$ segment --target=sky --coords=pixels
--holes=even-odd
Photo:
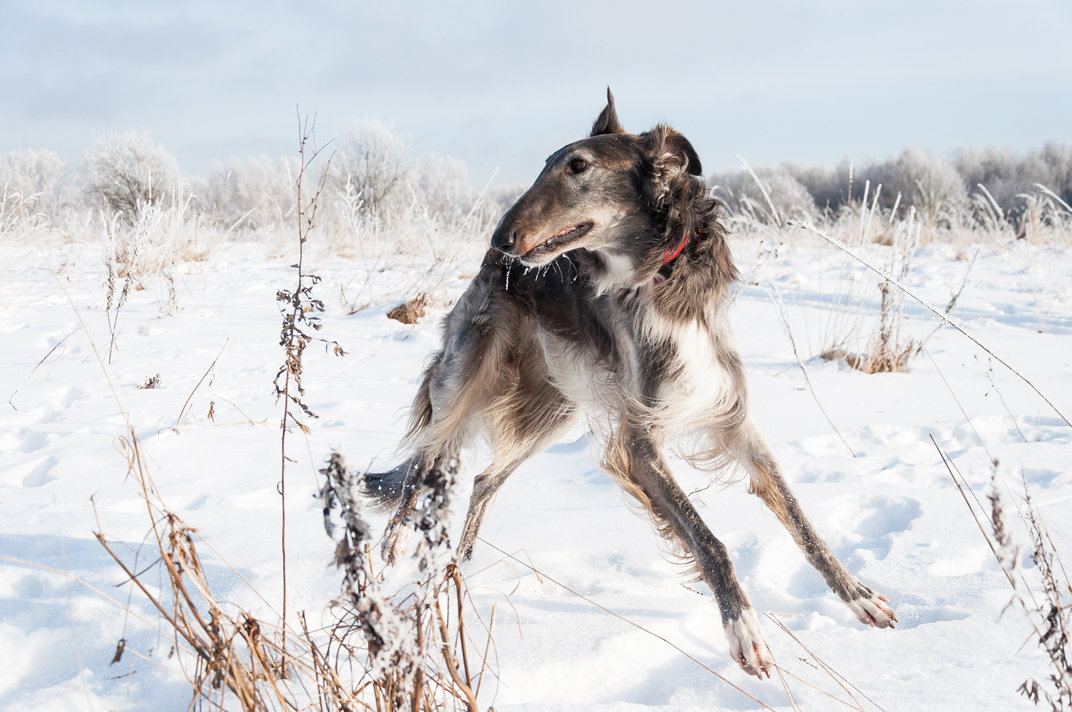
[[[739,155],[755,167],[790,162],[833,166],[844,159],[884,158],[910,146],[946,156],[959,147],[994,147],[1025,151],[1049,141],[1072,141],[1072,4],[1066,0],[872,3],[839,0],[722,2],[541,0],[537,3],[453,2],[370,2],[210,0],[132,1],[0,0],[0,153],[25,147],[55,149],[67,163],[76,163],[97,138],[112,132],[145,131],[176,156],[184,173],[204,175],[217,160],[296,154],[299,115],[315,115],[319,143],[343,137],[364,119],[377,118],[410,142],[415,150],[462,158],[475,185],[519,186],[536,178],[546,156],[565,143],[583,137],[604,104],[606,86],[612,87],[625,129],[638,133],[666,121],[691,138],[708,172],[740,169]]]

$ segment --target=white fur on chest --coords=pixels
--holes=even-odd
[[[616,334],[616,344],[622,361],[620,370],[612,371],[583,345],[541,330],[540,341],[551,381],[567,398],[590,416],[618,416],[617,412],[607,413],[608,406],[614,407],[623,402],[650,403],[652,422],[669,433],[680,432],[708,422],[731,409],[734,389],[731,377],[719,358],[719,349],[710,331],[697,322],[671,323],[649,310],[639,322],[645,330],[639,334],[631,330]],[[642,392],[643,384],[650,382],[648,370],[654,365],[642,362],[638,345],[639,338],[656,343],[670,342],[670,362],[665,379],[654,394]],[[728,325],[722,331],[720,338],[729,338]]]
[[[677,324],[662,324],[662,336],[672,344],[674,362],[671,375],[659,388],[657,418],[661,426],[670,432],[685,430],[711,420],[732,406],[729,400],[734,390],[728,373],[718,356],[718,349],[711,332],[696,321]]]
[[[539,338],[551,382],[573,403],[582,411],[591,416],[595,415],[604,416],[610,404],[619,401],[618,394],[623,390],[629,390],[629,384],[623,382],[619,375],[613,372],[583,345],[547,332],[540,329]]]

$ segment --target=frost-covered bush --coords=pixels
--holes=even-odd
[[[1030,189],[1030,181],[1023,176],[1021,163],[1013,151],[990,149],[968,149],[959,151],[955,154],[954,162],[969,188],[974,193],[982,186],[1004,214],[1012,211],[1016,202],[1016,195]]]
[[[714,177],[717,182],[713,184],[716,195],[723,201],[731,215],[746,216],[767,225],[781,225],[787,220],[814,220],[817,215],[816,204],[808,190],[786,170],[782,169],[760,169],[755,171],[755,175],[746,170],[736,173]]]
[[[1047,175],[1037,182],[1047,187],[1062,199],[1066,203],[1072,206],[1072,144],[1064,143],[1047,143],[1039,152],[1039,159],[1046,168]]]
[[[130,224],[136,223],[139,210],[145,205],[165,205],[175,198],[180,187],[180,175],[177,162],[173,155],[154,141],[147,132],[111,133],[102,137],[84,154],[82,165],[84,186],[88,199],[94,207],[102,207],[123,215]]]
[[[824,214],[836,214],[849,198],[849,190],[854,171],[853,163],[845,159],[833,169],[822,166],[804,166],[797,164],[783,164],[782,169],[795,179],[811,196],[817,209]]]
[[[902,153],[894,163],[892,177],[889,187],[906,195],[919,214],[934,222],[948,222],[952,224],[964,210],[968,202],[968,196],[963,179],[950,162],[931,153],[923,153],[910,148]]]
[[[243,160],[232,160],[225,164],[214,165],[201,193],[201,205],[216,226],[225,231],[240,230],[253,231],[283,226],[293,218],[295,210],[295,178],[299,167],[296,160],[283,158],[272,160],[264,155]]]
[[[1072,145],[1065,143],[1048,143],[1041,149],[1029,152],[1022,157],[1011,151],[991,148],[962,150],[955,154],[954,163],[972,194],[986,192],[986,205],[995,203],[1007,220],[1014,223],[1028,207],[1024,197],[1036,193],[1036,185],[1043,185],[1066,203],[1072,204]]]
[[[21,149],[0,155],[0,225],[5,229],[16,224],[37,224],[41,219],[54,222],[62,201],[65,165],[58,155],[51,150]]]
[[[332,157],[327,184],[330,194],[341,195],[352,194],[356,200],[355,204],[362,215],[382,217],[392,210],[400,209],[411,201],[409,183],[413,169],[409,145],[382,123],[374,120],[365,120],[336,143],[337,147]]]
[[[461,160],[432,154],[428,154],[416,159],[412,173],[413,189],[417,197],[430,213],[444,220],[454,222],[462,221],[473,208],[477,198],[470,183],[466,165]]]
[[[861,184],[864,179],[869,180],[872,189],[882,186],[878,204],[884,209],[891,210],[895,205],[906,208],[914,207],[918,215],[927,223],[933,225],[951,226],[957,223],[968,205],[968,194],[963,179],[952,163],[933,154],[908,148],[895,158],[876,164],[864,167],[859,176]]]

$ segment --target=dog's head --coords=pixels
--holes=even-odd
[[[580,248],[614,251],[624,235],[640,235],[656,229],[660,216],[665,220],[671,196],[678,194],[681,187],[702,173],[700,160],[688,140],[669,126],[660,125],[648,132],[637,135],[626,133],[619,123],[611,93],[608,88],[606,106],[595,121],[589,137],[563,147],[550,156],[535,183],[502,217],[492,236],[491,246],[503,253],[533,267],[545,265],[564,253]]]

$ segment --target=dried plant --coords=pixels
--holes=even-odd
[[[196,240],[196,231],[190,231],[193,196],[183,193],[181,185],[173,195],[174,202],[166,206],[159,203],[141,203],[133,214],[114,212],[104,208],[97,213],[100,223],[105,271],[106,304],[105,309],[110,336],[108,363],[117,345],[119,313],[133,291],[142,290],[151,285],[162,287],[164,292],[159,301],[161,315],[172,315],[178,307],[175,273],[180,260],[195,253],[190,250]]]
[[[893,282],[884,278],[879,284],[880,298],[879,328],[871,343],[869,352],[865,357],[849,364],[867,373],[898,372],[905,370],[910,359],[917,354],[922,346],[921,342],[904,338],[901,333],[903,321],[904,292],[895,288]],[[887,272],[904,282],[919,239],[919,228],[914,207],[909,213],[909,218],[898,226],[895,233],[893,248],[890,252]]]
[[[421,710],[476,710],[481,684],[488,676],[492,620],[480,660],[469,654],[471,636],[464,626],[468,594],[458,568],[444,562],[450,548],[442,526],[423,523],[443,521],[441,506],[449,506],[449,499],[430,497],[420,518],[425,572],[415,591],[405,596],[386,596],[372,569],[368,525],[362,520],[353,480],[336,454],[322,471],[327,478],[321,492],[329,534],[334,533],[333,516],[341,519],[342,531],[336,546],[336,563],[346,571],[341,596],[333,605],[334,623],[312,632],[299,612],[300,628],[286,631],[276,622],[266,621],[217,598],[198,549],[204,543],[196,531],[165,506],[153,481],[133,428],[117,441],[130,477],[137,482],[144,502],[156,561],[148,568],[124,556],[121,549],[105,535],[99,520],[95,536],[123,572],[126,580],[161,619],[156,626],[172,644],[155,647],[176,658],[191,688],[190,708],[203,709],[356,711]],[[457,463],[447,463],[431,480],[440,496],[451,489]],[[117,642],[113,665],[127,655],[146,656],[128,641],[126,630]]]
[[[160,387],[161,377],[159,373],[156,373],[145,380],[142,385],[138,386],[139,389],[155,389]]]
[[[282,651],[276,642],[273,630],[244,611],[229,613],[234,607],[221,605],[214,596],[197,548],[198,534],[163,504],[151,479],[138,439],[131,428],[126,437],[119,439],[119,450],[127,459],[127,472],[140,486],[151,528],[151,540],[158,554],[157,564],[139,571],[137,561],[128,563],[104,534],[99,521],[95,536],[124,573],[127,579],[161,617],[164,632],[173,640],[169,656],[177,654],[184,671],[192,659],[193,670],[185,672],[192,692],[191,707],[224,708],[232,698],[242,710],[294,709],[288,701],[294,697],[283,682]],[[128,648],[125,636],[118,643],[113,664],[120,660]]]
[[[66,167],[57,153],[50,150],[25,148],[0,154],[0,233],[7,232],[16,222],[31,228],[56,221],[60,208],[69,209],[66,192],[71,180],[65,177]]]
[[[1016,604],[1032,624],[1038,646],[1044,650],[1050,664],[1050,671],[1041,684],[1033,677],[1024,681],[1018,690],[1037,705],[1044,701],[1052,712],[1069,712],[1072,708],[1072,602],[1072,587],[1053,540],[1031,496],[1029,487],[1024,481],[1023,508],[1017,516],[1026,527],[1031,540],[1031,559],[1037,570],[1040,581],[1032,588],[1027,585],[1025,577],[1018,575],[1017,566],[1019,550],[1013,546],[1008,531],[1008,511],[1003,505],[999,494],[997,472],[995,467],[989,496],[991,504],[990,521],[999,564],[1006,572],[1014,591],[1010,605]]]
[[[428,300],[426,295],[422,292],[413,298],[396,307],[387,313],[387,317],[398,321],[405,324],[415,324],[425,316]]]
[[[13,189],[9,183],[2,183],[0,187],[0,235],[3,239],[8,240],[18,235],[34,235],[43,225],[47,224],[47,218],[39,209],[41,195],[36,193],[30,194],[20,193]]]
[[[362,517],[357,479],[347,470],[340,455],[334,452],[322,472],[325,477],[321,492],[326,532],[333,538],[342,526],[336,541],[335,564],[345,572],[339,604],[345,605],[351,613],[367,654],[368,690],[376,700],[376,710],[433,710],[462,709],[477,712],[477,694],[487,673],[491,626],[487,630],[488,639],[479,668],[471,668],[464,619],[466,590],[458,567],[449,561],[450,545],[447,531],[451,498],[458,467],[456,458],[428,468],[420,485],[424,494],[411,523],[421,535],[415,555],[421,575],[412,592],[398,603],[381,591],[381,582],[373,573],[370,528]]]
[[[491,624],[479,664],[471,664],[468,650],[472,636],[465,630],[466,589],[458,568],[450,564],[449,515],[458,463],[454,460],[431,467],[420,485],[425,493],[411,523],[421,534],[417,553],[420,579],[411,591],[393,597],[384,593],[372,569],[367,526],[361,518],[353,479],[336,456],[323,471],[327,478],[322,492],[328,529],[335,508],[343,524],[334,559],[345,571],[342,594],[330,611],[335,621],[326,628],[310,630],[302,613],[298,614],[299,627],[287,624],[285,497],[284,481],[278,488],[283,499],[282,544],[283,607],[280,621],[264,620],[230,604],[222,604],[213,591],[198,551],[200,536],[165,505],[150,477],[135,431],[130,426],[119,442],[129,473],[141,488],[157,561],[147,568],[126,559],[98,526],[97,537],[134,588],[161,618],[160,628],[174,641],[169,655],[177,655],[191,689],[191,708],[262,710],[477,710],[477,696],[488,673]],[[305,122],[300,147],[303,168],[298,177],[299,232],[298,283],[294,291],[280,291],[279,300],[284,306],[282,339],[287,360],[275,379],[276,392],[283,400],[281,459],[283,477],[288,463],[286,434],[293,426],[307,431],[306,419],[315,416],[303,400],[302,359],[305,347],[318,340],[340,355],[339,344],[314,335],[321,327],[317,314],[325,308],[311,293],[318,279],[304,270],[304,248],[313,225],[322,182],[308,201],[303,198],[302,176],[317,153],[306,154],[312,128]],[[115,662],[132,650],[124,633],[117,644]]]
[[[284,402],[281,424],[280,477],[278,488],[281,499],[281,526],[280,543],[282,556],[283,620],[282,626],[285,637],[287,615],[286,516],[286,469],[289,458],[287,454],[287,435],[291,427],[295,426],[307,433],[309,429],[292,407],[297,407],[306,418],[317,417],[304,401],[305,390],[302,381],[302,361],[305,348],[316,340],[331,348],[336,355],[345,355],[338,342],[315,336],[311,333],[323,329],[318,315],[325,309],[322,301],[313,296],[313,288],[320,280],[319,276],[305,272],[305,246],[314,227],[327,172],[323,171],[311,197],[306,197],[303,193],[306,174],[321,152],[315,145],[315,122],[298,115],[300,166],[296,181],[298,257],[292,268],[296,269],[297,283],[293,290],[279,290],[275,298],[281,306],[282,324],[280,343],[284,350],[285,360],[275,376],[274,383],[276,396]]]
[[[887,281],[941,321],[943,325],[949,326],[973,343],[1020,380],[1029,388],[1068,426],[1072,428],[1072,422],[1031,380],[973,335],[962,325],[952,318],[949,313],[957,300],[952,300],[944,313],[909,289],[901,280],[878,268],[858,255],[843,242],[808,224],[790,222],[790,226],[799,227],[819,237],[848,255],[868,269]]]
[[[127,469],[140,485],[158,557],[155,565],[145,568],[124,559],[99,526],[97,537],[134,587],[158,613],[185,670],[192,693],[191,707],[238,708],[245,710],[477,710],[477,695],[488,672],[488,644],[478,666],[471,666],[463,613],[468,595],[458,569],[449,563],[449,512],[458,464],[454,460],[431,467],[420,485],[426,493],[411,523],[421,533],[417,554],[421,581],[398,602],[382,592],[372,569],[367,526],[361,518],[352,479],[336,456],[323,471],[327,479],[321,493],[330,534],[332,509],[338,507],[343,524],[334,559],[345,571],[342,593],[332,609],[334,625],[311,632],[300,613],[298,630],[287,624],[285,497],[284,481],[278,488],[283,499],[282,544],[283,609],[280,622],[266,621],[217,601],[199,556],[197,533],[164,505],[150,477],[132,427],[119,448],[127,457]],[[283,400],[281,463],[284,479],[288,460],[285,435],[293,426],[307,431],[306,419],[315,416],[303,400],[302,359],[305,347],[318,340],[342,355],[339,344],[313,335],[322,328],[317,314],[325,308],[311,293],[318,279],[304,270],[304,248],[313,227],[322,181],[310,199],[304,200],[302,178],[317,152],[306,153],[312,126],[304,123],[300,148],[303,168],[298,177],[299,232],[298,283],[294,291],[280,291],[284,321],[281,341],[287,360],[275,379],[276,392]],[[129,648],[124,634],[117,645],[115,660],[120,660]]]
[[[908,218],[888,226],[889,245],[887,263],[883,271],[865,264],[882,276],[877,286],[880,295],[877,326],[871,331],[872,335],[863,351],[853,350],[848,346],[856,326],[832,334],[833,344],[825,349],[819,356],[825,360],[843,360],[851,367],[869,374],[904,371],[910,360],[921,351],[923,341],[907,338],[902,333],[904,322],[904,291],[897,286],[906,279],[919,240],[920,226],[914,209],[910,209]],[[870,218],[862,221],[859,244],[869,244]],[[852,300],[845,294],[836,299],[835,309],[845,309]],[[872,194],[876,200],[881,186]],[[814,229],[806,225],[800,225],[806,229]],[[953,308],[951,304],[946,314]]]
[[[1034,675],[1023,682],[1017,690],[1036,705],[1044,704],[1053,712],[1072,712],[1072,580],[1068,575],[1056,546],[1032,498],[1026,479],[1023,483],[1022,507],[1017,508],[1014,516],[1003,498],[998,462],[994,459],[988,495],[989,510],[971,496],[967,482],[948,456],[931,437],[954,482],[1013,591],[1012,597],[1006,608],[1015,607],[1022,611],[1032,630],[1032,636],[1046,655],[1049,669],[1041,684]],[[1018,520],[1026,529],[1031,540],[1030,555],[1036,569],[1030,580],[1020,563],[1022,550],[1014,542],[1011,522]]]

